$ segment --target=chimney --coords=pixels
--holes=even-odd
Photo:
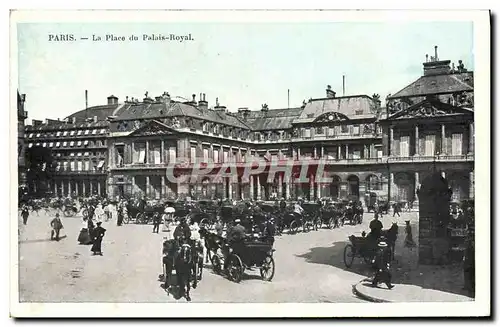
[[[208,103],[205,98],[205,94],[204,93],[200,93],[200,99],[199,97],[198,107],[201,109],[208,109]]]
[[[428,62],[429,59],[429,55],[427,53],[425,56],[426,58],[425,62]]]
[[[171,100],[170,95],[168,92],[164,92],[161,97],[161,102],[164,103],[169,104]]]
[[[88,106],[88,90],[85,90],[85,107],[87,110]],[[109,99],[108,100],[109,102]]]
[[[263,112],[267,112],[269,109],[267,104],[263,104],[261,110]]]
[[[427,62],[423,63],[424,69],[424,76],[439,75],[450,74],[451,71],[450,66],[451,61],[449,60],[439,60],[437,51],[438,47],[436,46],[434,47],[435,51],[435,57],[431,56],[430,60],[428,62],[427,59],[427,55],[426,57],[426,61]]]
[[[439,46],[436,46],[434,47],[435,51],[435,61],[439,61],[438,54],[438,49],[437,51],[438,47]]]
[[[145,97],[143,98],[143,102],[146,103],[152,103],[153,101],[153,99],[148,96],[148,91],[145,92]]]
[[[218,98],[216,98],[216,106],[214,106],[214,111],[221,112],[226,112],[226,106],[221,106],[219,103]]]
[[[156,96],[155,98],[155,102],[161,102],[161,96]]]
[[[118,104],[118,98],[116,96],[112,95],[111,95],[107,98],[108,102],[107,101],[108,105],[113,105]]]
[[[329,98],[335,98],[336,92],[335,92],[331,89],[331,85],[327,85],[326,93],[326,97]]]
[[[238,115],[242,117],[244,119],[246,119],[248,116],[250,112],[249,108],[248,107],[244,107],[242,108],[238,108]]]

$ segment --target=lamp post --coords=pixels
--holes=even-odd
[[[386,161],[387,166],[388,178],[388,202],[390,205],[391,197],[391,183],[392,185],[391,176],[389,160],[389,156]]]

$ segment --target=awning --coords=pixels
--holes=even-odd
[[[98,165],[97,168],[102,168],[104,165],[104,160],[101,160]]]

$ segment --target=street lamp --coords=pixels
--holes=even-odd
[[[388,204],[390,204],[391,198],[391,186],[392,182],[391,179],[390,167],[389,160],[389,156],[386,161],[387,166],[388,178]]]

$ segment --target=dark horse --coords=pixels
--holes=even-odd
[[[395,252],[395,246],[398,234],[399,227],[398,227],[397,223],[393,223],[389,229],[383,230],[381,232],[381,236],[385,238],[389,247],[391,254],[391,260],[394,260]]]
[[[224,241],[223,237],[219,236],[216,234],[208,232],[205,228],[200,228],[199,232],[202,239],[204,239],[206,251],[206,257],[207,255],[206,261],[210,261],[212,263],[213,258],[212,253],[215,255],[217,252],[222,246],[224,242]]]
[[[193,262],[193,250],[190,244],[181,241],[179,246],[177,241],[169,240],[171,241],[165,241],[163,251],[165,255],[163,258],[165,283],[164,286],[165,290],[169,290],[169,285],[173,269],[176,269],[177,284],[180,289],[180,294],[184,294],[187,301],[191,301],[190,294],[190,284]]]

